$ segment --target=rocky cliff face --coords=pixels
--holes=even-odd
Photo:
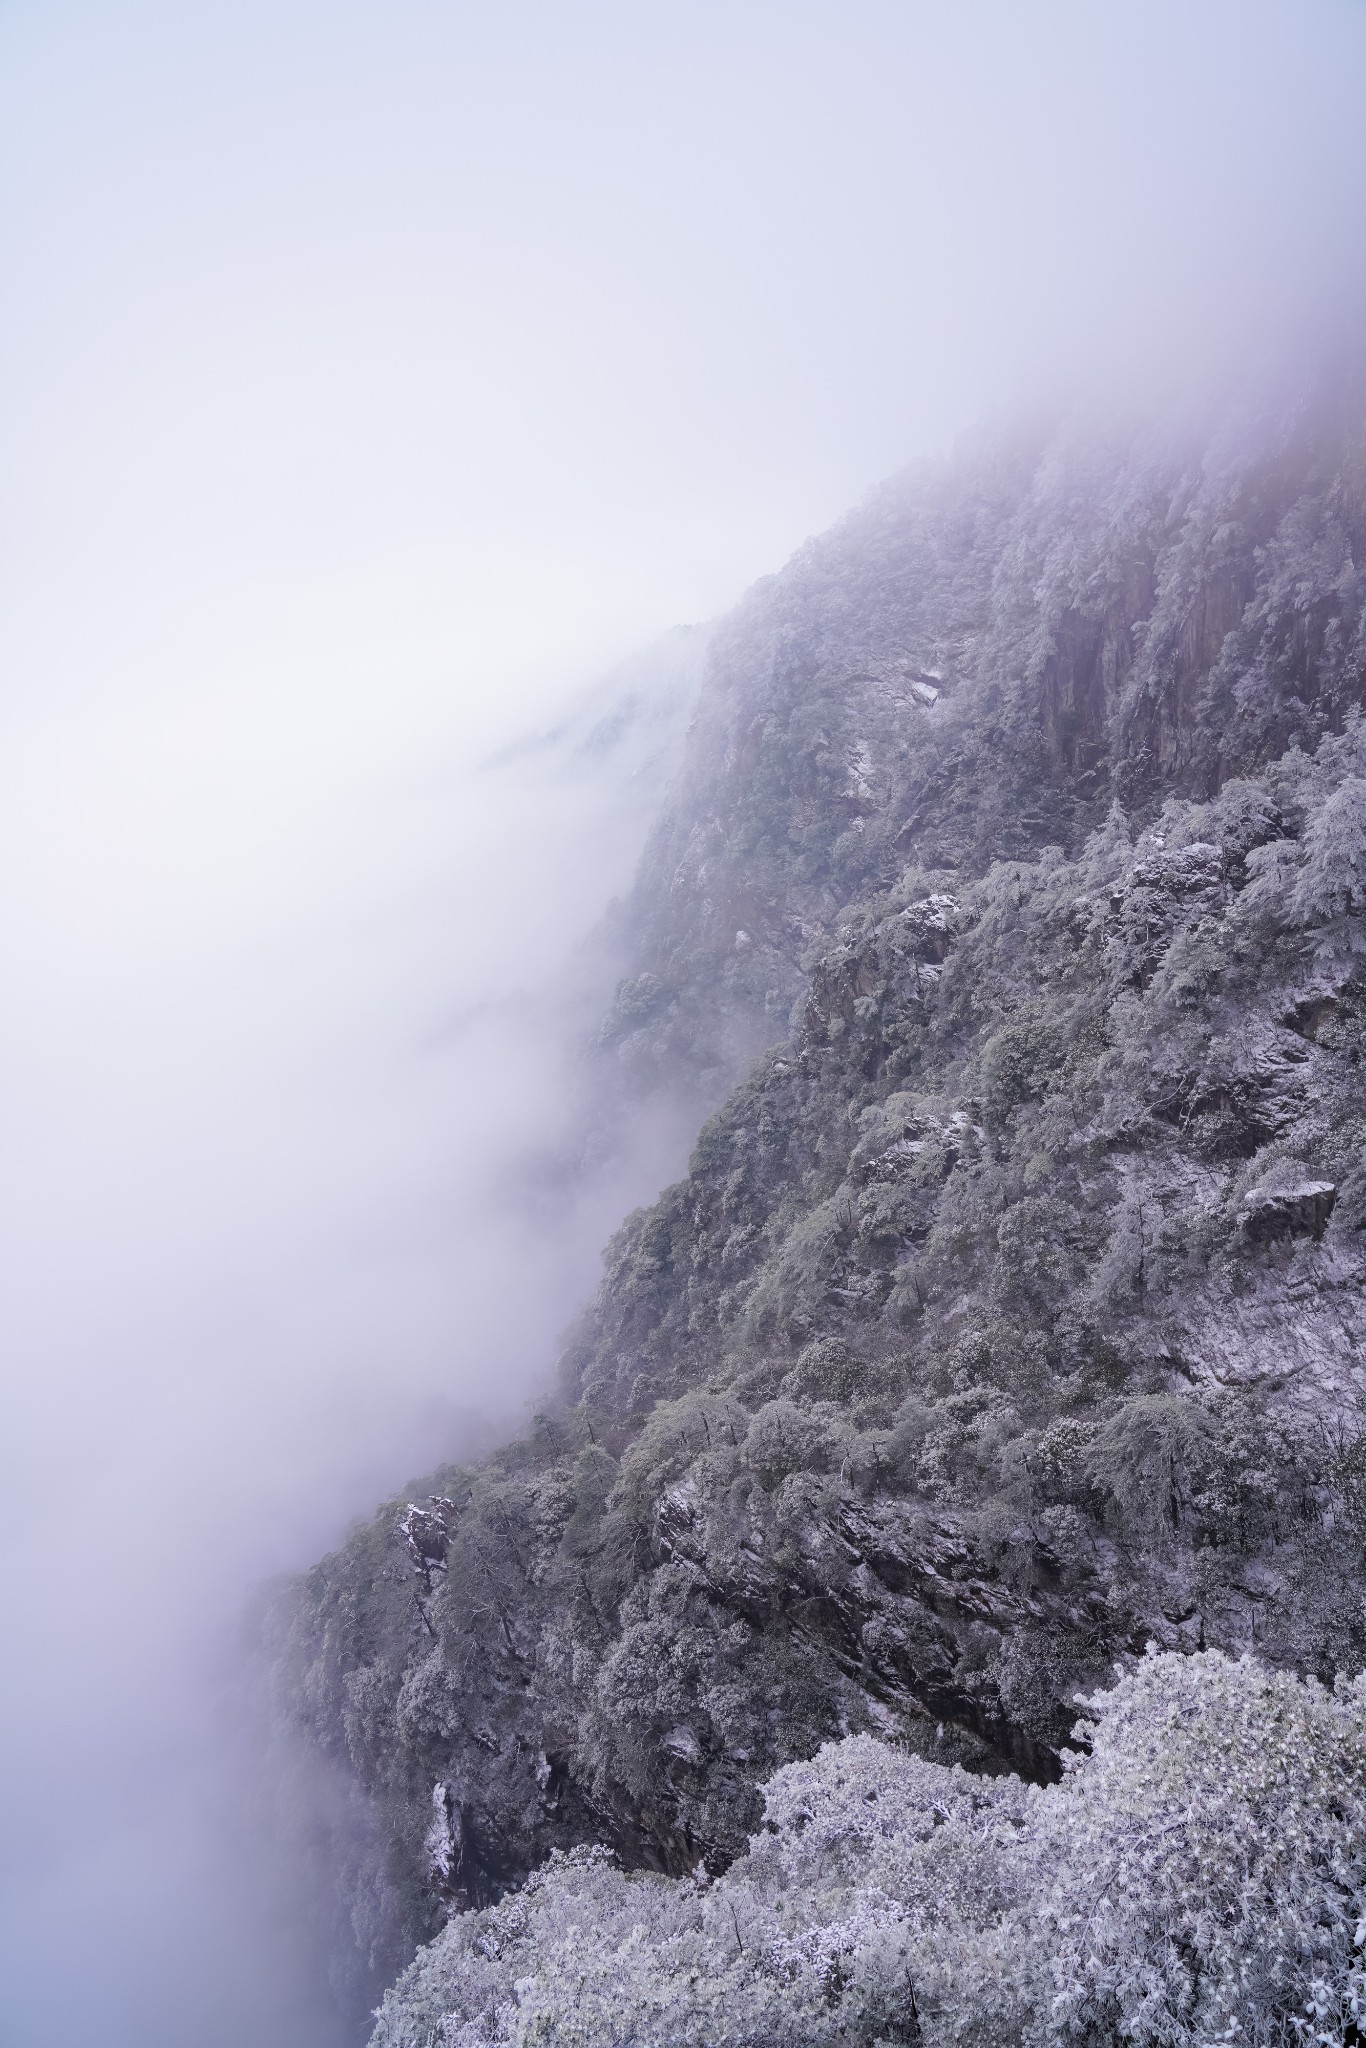
[[[752,594],[717,635],[683,780],[659,825],[618,933],[634,956],[594,1056],[622,1100],[680,1083],[710,1107],[687,1177],[622,1227],[549,1401],[527,1437],[478,1469],[445,1469],[381,1513],[299,1586],[274,1619],[284,1709],[368,1791],[388,1842],[386,1871],[339,1872],[388,1967],[454,1904],[484,1901],[559,1846],[605,1838],[632,1864],[719,1867],[744,1844],[759,1780],[836,1732],[869,1728],[934,1756],[1053,1776],[1078,1691],[1145,1646],[1245,1648],[1303,1670],[1365,1664],[1366,1361],[1366,730],[1366,439],[1359,391],[1342,380],[1189,438],[1068,432],[980,446],[950,465],[897,481]]]

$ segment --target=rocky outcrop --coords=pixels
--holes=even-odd
[[[1253,1242],[1264,1243],[1276,1238],[1295,1235],[1310,1235],[1316,1239],[1322,1236],[1331,1215],[1337,1190],[1332,1182],[1309,1180],[1281,1188],[1255,1188],[1245,1196],[1238,1217],[1239,1226]]]

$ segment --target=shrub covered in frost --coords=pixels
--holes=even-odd
[[[562,1854],[492,1910],[460,1916],[421,1955],[384,2002],[374,2048],[553,2048],[811,2048],[918,2041],[989,2048],[1124,2042],[1190,2048],[1221,2042],[1359,2043],[1366,1877],[1366,1679],[1325,1687],[1213,1654],[1152,1656],[1108,1693],[1087,1702],[1078,1751],[1061,1783],[1045,1789],[935,1765],[858,1735],[778,1772],[765,1789],[766,1823],[747,1855],[715,1882],[623,1873],[601,1848]]]

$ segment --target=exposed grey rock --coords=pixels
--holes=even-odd
[[[1334,1183],[1323,1181],[1303,1181],[1287,1187],[1254,1189],[1247,1194],[1238,1215],[1238,1223],[1248,1237],[1258,1242],[1293,1234],[1308,1234],[1319,1238],[1326,1227],[1336,1199],[1337,1191]]]

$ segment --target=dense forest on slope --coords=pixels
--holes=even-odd
[[[672,1091],[708,1115],[685,1179],[623,1225],[547,1400],[522,1439],[475,1468],[443,1468],[384,1508],[275,1606],[270,1629],[281,1712],[363,1801],[370,1831],[324,1844],[359,1951],[389,1975],[454,1909],[486,1907],[554,1852],[605,1842],[628,1868],[719,1874],[746,1846],[764,1811],[760,1785],[832,1739],[874,1736],[933,1765],[1056,1781],[1080,1698],[1145,1649],[1230,1651],[1324,1679],[1366,1665],[1366,1459],[1359,1364],[1366,1341],[1366,725],[1366,416],[1360,384],[1340,375],[1183,430],[1073,424],[990,438],[894,482],[752,593],[715,635],[685,768],[612,930],[630,965],[585,1066],[585,1101],[621,1107]]]

